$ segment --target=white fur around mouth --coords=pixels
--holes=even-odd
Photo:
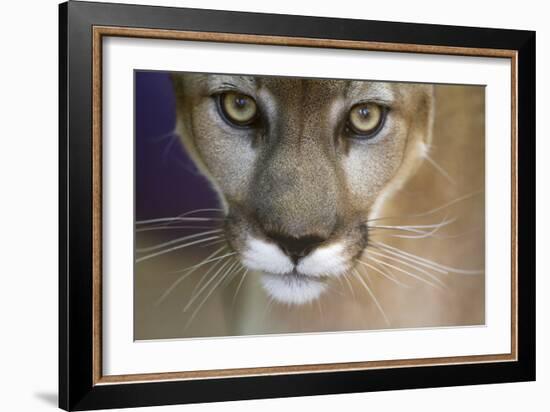
[[[312,301],[319,297],[326,289],[326,284],[322,279],[301,275],[295,272],[287,274],[277,274],[263,273],[261,279],[261,284],[271,298],[279,302],[289,304],[301,305]]]
[[[330,277],[337,277],[343,274],[348,269],[348,264],[344,256],[344,245],[340,243],[334,243],[330,245],[318,248],[300,261],[296,266],[286,254],[275,244],[249,235],[246,242],[246,246],[241,257],[243,265],[249,269],[262,273],[261,282],[263,287],[271,298],[281,303],[294,304],[302,304],[310,302],[320,296],[327,288],[325,280]]]

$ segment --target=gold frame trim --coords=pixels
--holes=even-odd
[[[517,52],[512,50],[472,48],[359,41],[222,33],[101,26],[93,26],[92,61],[92,106],[92,176],[93,198],[92,224],[93,230],[93,260],[92,264],[93,288],[93,384],[97,385],[159,381],[205,379],[268,375],[329,372],[389,368],[517,361],[518,348],[517,331],[517,295],[518,291],[517,276],[517,195],[518,191],[517,160]],[[511,354],[501,354],[446,357],[303,365],[172,372],[122,375],[103,375],[102,368],[102,176],[102,39],[106,36],[232,43],[364,50],[394,52],[506,58],[511,59],[511,129],[512,151],[511,161],[512,169],[512,210],[511,221],[512,227],[511,292]]]

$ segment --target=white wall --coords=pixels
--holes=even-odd
[[[0,409],[11,411],[40,411],[54,408],[57,388],[57,0],[28,0],[22,1],[2,2],[0,16],[1,61],[0,66],[0,211],[0,319],[2,342],[0,346]],[[483,410],[512,411],[527,407],[531,410],[547,410],[548,400],[545,390],[550,389],[550,365],[548,351],[550,332],[550,307],[545,295],[550,291],[548,279],[549,265],[544,259],[543,234],[550,229],[548,216],[544,212],[550,210],[549,198],[543,178],[550,173],[546,159],[550,150],[547,114],[550,110],[545,93],[549,93],[549,72],[550,29],[544,2],[535,0],[482,2],[478,0],[463,0],[459,2],[398,0],[373,2],[348,0],[299,2],[291,0],[260,2],[256,0],[152,1],[146,3],[221,9],[462,25],[526,29],[537,30],[538,138],[538,255],[537,270],[538,294],[538,382],[528,383],[346,395],[167,407],[162,410],[203,411],[262,411],[297,410],[369,410],[446,411]]]

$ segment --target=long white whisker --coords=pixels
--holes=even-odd
[[[441,270],[457,274],[472,275],[478,275],[484,273],[484,270],[475,269],[473,270],[462,269],[441,264],[419,256],[413,254],[402,250],[398,248],[388,245],[382,242],[376,242],[374,243],[401,255],[407,256],[418,261],[431,265],[433,269],[438,268]]]
[[[380,269],[373,265],[363,261],[356,259],[359,263],[364,265],[369,268],[379,273],[384,277],[389,280],[397,284],[402,287],[406,288],[410,288],[410,286],[406,284],[401,282],[393,277],[390,276]]]
[[[223,281],[233,267],[239,263],[238,261],[235,261],[233,265],[229,268],[229,270],[225,272],[223,276],[220,277],[218,281],[214,284],[210,290],[204,297],[196,308],[191,315],[191,316],[186,324],[185,329],[187,329],[194,319],[202,307],[214,292],[217,288]],[[214,279],[215,277],[211,278]]]
[[[316,299],[316,301],[318,309],[320,315],[321,323],[324,323],[324,315],[320,299]]]
[[[373,257],[371,255],[370,259],[382,265],[390,267],[407,275],[433,287],[439,289],[443,289],[441,286],[415,274],[409,272],[401,268]]]
[[[215,236],[213,237],[209,237],[205,239],[200,239],[193,242],[187,243],[183,245],[180,245],[164,250],[148,255],[136,259],[136,263],[139,263],[146,260],[177,250],[181,249],[186,248],[193,245],[202,243],[219,238],[219,236]]]
[[[455,218],[448,220],[446,218],[439,224],[433,225],[433,229],[424,233],[420,235],[392,235],[392,237],[400,238],[419,239],[430,237],[432,236],[441,229],[441,228],[446,226],[456,221],[456,218]]]
[[[220,218],[195,217],[166,217],[164,218],[159,218],[137,221],[134,223],[137,225],[145,225],[154,223],[177,222],[190,222],[195,221],[199,222],[214,221],[224,220]]]
[[[193,234],[182,237],[177,238],[154,246],[143,248],[136,248],[136,252],[143,253],[161,249],[167,246],[183,242],[184,241],[212,234],[221,232],[223,229],[216,229]]]
[[[438,278],[434,275],[419,267],[415,265],[397,257],[388,255],[371,250],[367,252],[367,257],[369,253],[388,259],[415,270],[418,272],[423,274],[427,276],[435,282],[439,284],[443,287],[446,285]]]
[[[338,282],[339,286],[339,290],[342,291],[343,291],[344,287],[343,280],[342,282],[341,276],[337,276],[339,277],[336,277],[336,279]]]
[[[391,227],[375,226],[369,226],[369,233],[378,231],[378,230],[382,229],[387,230],[391,230],[407,232],[421,234],[425,234],[429,233],[423,230],[410,228]],[[389,232],[385,232],[385,234],[383,235],[385,235]]]
[[[338,294],[340,296],[345,296],[343,292],[343,283],[339,282],[339,287],[337,288],[334,286],[330,284],[328,284],[326,285],[327,289],[329,292]],[[336,279],[340,280],[339,277]]]
[[[428,153],[424,153],[424,158],[444,177],[448,180],[451,184],[456,185],[456,182],[445,169],[434,160]]]
[[[448,225],[452,223],[458,219],[454,218],[453,219],[449,219],[441,222],[441,223],[422,225],[391,225],[373,226],[369,226],[370,229],[370,227],[379,228],[386,228],[393,229],[391,228],[406,229],[412,229],[431,228],[440,227]]]
[[[201,267],[209,263],[237,254],[237,252],[231,252],[223,255],[210,258],[211,256],[207,258],[198,264],[182,269],[180,269],[175,271],[167,272],[170,273],[179,273],[191,271]],[[226,247],[224,246],[218,250],[224,249]]]
[[[366,290],[373,300],[375,304],[381,313],[387,325],[390,326],[391,324],[385,312],[379,302],[370,288],[361,276],[358,270],[354,268],[353,270],[355,274],[355,276],[363,286]]]
[[[186,212],[178,216],[179,217],[183,217],[199,213],[206,212],[220,212],[224,211],[222,209],[214,208],[204,208],[202,209],[196,209],[189,211]]]
[[[185,312],[191,307],[193,303],[201,294],[216,278],[231,262],[233,264],[229,267],[231,267],[235,265],[239,261],[228,259],[227,261],[223,263],[213,276],[192,296],[187,304],[183,309],[184,313]],[[223,275],[222,278],[223,280]]]
[[[221,243],[227,243],[227,238],[226,240],[225,236],[222,236],[222,238],[217,240],[200,245],[201,248],[203,248],[207,247]]]
[[[235,292],[233,296],[232,303],[232,307],[234,306],[237,296],[247,275],[249,271],[250,270],[243,267],[243,269],[245,269],[237,286]]]
[[[209,274],[214,271],[219,264],[223,264],[223,262],[227,260],[223,259],[222,259],[218,261],[203,274],[197,283],[194,287],[191,293],[191,296],[194,296],[197,290],[201,288],[204,284],[204,283],[210,279]],[[229,258],[228,261],[231,261],[231,258]]]
[[[430,238],[444,240],[455,239],[470,235],[478,232],[482,229],[474,229],[456,234],[437,234],[429,233],[425,231],[409,229],[399,229],[406,232],[417,233],[425,235],[426,236],[408,236],[389,234],[385,233],[377,232],[378,228],[375,227],[370,233],[373,235],[378,235],[395,238],[404,238],[415,239]]]
[[[355,293],[352,285],[348,277],[347,278],[347,274],[344,274],[343,276],[344,280],[347,284],[350,291],[352,295],[353,299],[355,299]]]
[[[449,271],[436,266],[435,262],[432,264],[424,261],[423,258],[417,257],[412,257],[416,255],[408,254],[403,254],[383,246],[383,244],[376,242],[372,242],[372,246],[376,246],[380,245],[379,248],[384,251],[400,258],[425,267],[440,273],[443,274],[449,274]]]
[[[240,265],[240,261],[237,259],[238,263],[239,261],[240,266],[239,268],[235,268],[235,270],[231,272],[231,273],[227,275],[225,280],[222,286],[227,287],[238,275],[244,267],[241,263]]]
[[[219,258],[211,259],[212,258],[225,249],[225,247],[221,247],[210,255],[204,260],[200,263],[184,270],[188,272],[178,277],[178,279],[171,284],[169,288],[165,291],[155,303],[157,305],[163,302],[170,293],[185,279],[195,272],[199,268],[208,263],[215,261],[219,261]],[[217,263],[211,267],[210,270],[217,265]]]
[[[147,227],[136,229],[136,232],[159,231],[162,230],[171,230],[192,229],[210,229],[214,227],[212,226],[171,226],[163,225],[161,226],[155,226]]]
[[[194,209],[196,210],[191,210],[174,217],[162,218],[167,220],[161,225],[156,227],[168,227],[173,224],[177,221],[183,221],[187,223],[199,221],[215,221],[217,222],[223,219],[218,217],[212,218],[214,217],[206,217],[202,216],[196,217],[186,217],[186,216],[194,214],[205,211],[221,211],[221,209]],[[152,222],[150,221],[143,221],[137,222],[137,224],[148,223]]]
[[[369,229],[383,229],[396,230],[417,233],[428,235],[433,233],[441,228],[449,225],[455,222],[458,218],[454,218],[450,219],[446,219],[439,223],[434,224],[420,225],[380,225],[370,226],[369,224]],[[431,231],[426,231],[421,229],[435,229]]]
[[[472,192],[457,198],[433,209],[427,211],[414,214],[395,216],[391,216],[368,219],[367,222],[371,222],[385,220],[402,218],[421,217],[427,216],[449,207],[455,204],[473,197],[479,194],[483,193],[483,190],[477,190],[479,191]]]
[[[264,309],[263,316],[261,316],[265,319],[270,312],[273,304],[274,302],[274,298],[271,296],[270,296],[267,303],[265,308]]]

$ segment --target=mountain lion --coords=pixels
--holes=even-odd
[[[239,75],[171,73],[176,99],[176,132],[190,157],[217,193],[221,207],[214,229],[185,238],[193,244],[219,244],[216,252],[185,269],[188,274],[208,269],[194,290],[184,310],[196,307],[192,317],[220,286],[236,279],[235,297],[245,278],[262,286],[248,294],[251,308],[262,304],[261,289],[268,302],[291,311],[280,314],[268,331],[334,330],[373,327],[474,323],[483,321],[483,276],[466,276],[462,282],[448,275],[483,273],[483,236],[470,228],[483,226],[483,186],[483,94],[483,88],[406,83]],[[245,309],[238,321],[240,330],[221,333],[238,334],[266,332],[261,316]],[[303,322],[291,313],[305,313],[323,301],[331,305],[320,321],[313,315]],[[177,279],[163,294],[165,298],[186,275]],[[451,226],[465,233],[442,234]],[[382,319],[369,322],[366,327],[362,319]],[[408,219],[405,223],[395,224],[395,219]],[[185,223],[189,216],[174,219]],[[362,291],[364,300],[354,298]],[[435,159],[444,161],[445,169]],[[440,157],[431,156],[436,149]],[[468,233],[475,235],[467,242]]]

